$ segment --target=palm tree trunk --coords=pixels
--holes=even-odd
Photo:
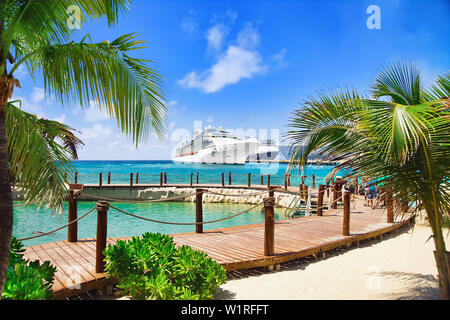
[[[435,245],[435,249],[434,254],[437,268],[438,270],[439,284],[442,300],[450,300],[450,269],[449,265],[450,259],[449,252],[446,251],[446,248],[439,215],[435,215],[435,211],[428,201],[423,201],[423,204],[427,213],[429,223],[431,227],[433,233],[433,237]]]
[[[12,90],[9,79],[5,77],[1,77],[0,80],[0,300],[2,295],[8,266],[13,223],[13,217],[12,196],[10,184],[10,173],[8,161],[7,139],[6,132],[6,104]]]
[[[450,300],[450,284],[449,273],[450,267],[449,269],[450,259],[450,252],[444,251],[434,251],[435,258],[438,271],[439,280],[439,284],[442,300]]]

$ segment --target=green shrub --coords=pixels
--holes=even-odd
[[[53,297],[52,286],[54,279],[54,274],[57,269],[49,264],[48,260],[41,265],[38,260],[32,262],[23,258],[23,253],[25,250],[22,243],[13,236],[11,243],[10,254],[6,280],[3,292],[2,299],[29,300],[35,300],[50,299]]]
[[[212,298],[218,286],[226,282],[226,270],[203,252],[187,246],[181,246],[176,248],[173,240],[170,236],[157,233],[146,233],[139,237],[134,237],[128,241],[119,240],[114,246],[109,246],[104,250],[107,276],[115,278],[118,282],[118,287],[122,289],[124,294],[130,296],[134,299],[156,299],[167,300],[178,299],[195,300]]]

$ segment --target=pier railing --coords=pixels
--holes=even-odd
[[[86,183],[98,184],[99,186],[115,184],[129,184],[130,186],[142,184],[153,184],[157,185],[178,184],[187,184],[194,185],[211,183],[220,184],[223,186],[230,185],[246,185],[249,187],[256,185],[267,185],[268,188],[271,185],[284,185],[285,189],[295,184],[309,185],[308,186],[316,189],[316,181],[326,182],[327,177],[320,177],[313,174],[311,176],[301,175],[296,175],[291,177],[291,173],[273,174],[256,173],[252,172],[246,173],[219,172],[209,173],[191,172],[187,174],[170,173],[170,177],[166,171],[162,171],[158,173],[144,173],[140,172],[120,173],[103,172],[95,174],[88,174],[76,172],[73,177],[67,180],[75,184],[81,183],[88,184]]]
[[[156,223],[175,225],[190,225],[195,226],[195,233],[203,233],[203,225],[215,223],[233,218],[248,212],[262,205],[264,209],[264,255],[269,256],[274,255],[275,221],[274,208],[281,205],[276,203],[274,193],[286,191],[288,184],[286,177],[285,189],[280,186],[270,186],[270,179],[268,189],[244,194],[226,194],[202,188],[196,188],[195,192],[175,197],[160,199],[136,200],[115,199],[95,196],[85,193],[83,184],[71,184],[68,193],[69,212],[67,224],[51,231],[18,240],[22,241],[48,235],[68,226],[67,242],[78,242],[78,233],[77,223],[96,209],[97,213],[96,262],[96,273],[104,272],[104,256],[103,252],[106,247],[107,235],[107,221],[108,211],[112,209],[123,214],[145,221]],[[163,221],[140,216],[112,205],[113,202],[145,202],[149,203],[181,200],[195,196],[196,208],[195,222],[183,222]],[[268,194],[262,201],[247,209],[216,220],[203,221],[203,195],[207,193],[224,196],[247,197]],[[318,216],[323,216],[323,210],[337,208],[338,202],[342,202],[343,221],[342,232],[344,236],[350,236],[350,210],[351,194],[347,190],[339,189],[339,184],[327,185],[321,184],[318,189],[317,198],[317,207],[301,209],[307,211],[315,211]],[[81,195],[98,201],[96,205],[79,217],[77,210],[77,199]],[[387,218],[387,223],[393,223],[393,207],[392,194],[386,192]],[[305,199],[311,196],[306,185],[299,185],[299,196]],[[323,205],[326,193],[329,197],[327,205]],[[333,211],[335,215],[341,211]],[[163,182],[166,177],[162,176]]]

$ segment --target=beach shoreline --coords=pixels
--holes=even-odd
[[[429,227],[416,224],[391,233],[380,240],[372,240],[363,242],[357,247],[346,249],[338,249],[328,253],[326,259],[317,259],[311,257],[283,264],[279,272],[264,272],[260,270],[249,270],[238,273],[219,289],[214,299],[239,300],[311,300],[315,299],[336,300],[354,300],[440,299],[437,271],[433,253],[435,243],[429,238],[432,233]],[[450,245],[450,231],[445,233],[447,245]]]

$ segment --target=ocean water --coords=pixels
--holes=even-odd
[[[169,161],[75,161],[78,172],[78,183],[98,183],[98,173],[103,172],[103,182],[106,183],[106,173],[111,171],[111,183],[129,183],[130,172],[139,172],[139,183],[159,183],[160,172],[167,172],[167,183],[189,183],[191,172],[195,173],[199,171],[199,183],[221,183],[221,173],[225,172],[225,183],[228,184],[228,171],[232,176],[232,184],[247,184],[248,173],[252,173],[252,184],[260,184],[260,175],[264,174],[264,183],[267,184],[267,174],[271,174],[271,185],[283,185],[287,164],[249,163],[242,165],[224,165],[182,164]],[[65,204],[64,214],[53,216],[51,211],[44,207],[37,209],[34,205],[24,206],[15,206],[14,213],[13,235],[19,238],[31,237],[34,232],[47,232],[67,223],[67,204]],[[159,232],[169,234],[195,231],[195,225],[182,226],[153,223],[127,216],[111,208],[108,213],[108,237],[136,236],[146,232]],[[187,202],[133,203],[124,203],[115,205],[121,209],[142,216],[157,220],[176,222],[195,222],[195,203]],[[247,209],[253,206],[247,204],[213,203],[203,203],[204,221],[216,220]],[[204,230],[208,230],[233,226],[264,222],[264,216],[261,212],[261,207],[257,207],[249,212],[236,217],[216,223],[204,225]],[[96,237],[96,210],[78,222],[78,239]],[[308,166],[304,173],[307,177],[305,182],[311,185],[311,174],[316,175],[316,184],[322,183],[325,176],[332,170],[333,166]],[[63,240],[67,239],[67,227],[49,235],[25,241],[25,246]],[[78,217],[96,205],[94,201],[79,201],[78,206]],[[286,219],[285,209],[275,208],[275,220]],[[297,184],[302,180],[294,170],[291,174],[291,185]],[[14,204],[21,204],[18,200]]]
[[[248,173],[251,173],[251,184],[261,184],[261,174],[264,174],[264,184],[267,184],[267,175],[271,175],[271,185],[284,185],[284,174],[288,168],[287,163],[247,163],[243,165],[196,164],[190,164],[178,163],[170,161],[75,161],[75,165],[78,172],[78,183],[98,183],[99,179],[99,173],[103,173],[103,183],[106,183],[107,173],[111,171],[111,183],[129,183],[130,179],[130,173],[133,173],[133,179],[135,179],[135,173],[139,172],[139,183],[153,183],[160,184],[160,172],[167,172],[167,183],[190,183],[190,174],[194,173],[193,179],[195,184],[197,171],[199,174],[199,183],[210,183],[221,184],[221,174],[225,172],[225,183],[228,184],[228,176],[231,171],[231,176],[232,184],[242,184],[246,185],[248,180]],[[304,182],[310,186],[312,182],[312,175],[314,174],[316,178],[316,184],[324,182],[324,178],[333,168],[333,166],[325,166],[311,165],[306,167],[303,173],[306,177]],[[301,181],[298,170],[291,170],[291,185],[299,184]]]

